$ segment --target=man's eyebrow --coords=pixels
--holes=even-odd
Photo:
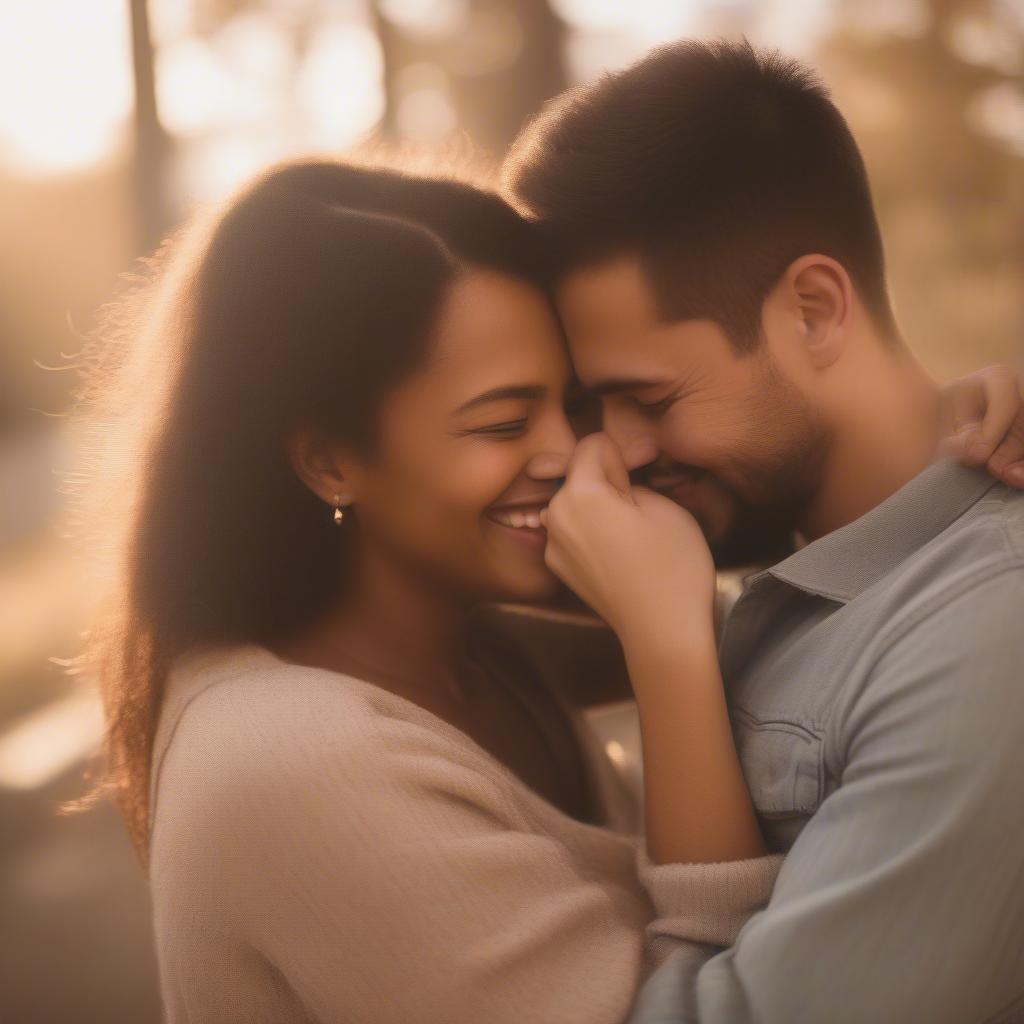
[[[640,390],[657,386],[665,383],[665,381],[649,379],[633,378],[613,378],[601,381],[587,391],[594,395],[601,396],[631,390]]]
[[[509,385],[492,389],[474,397],[461,405],[455,410],[456,414],[462,413],[483,404],[502,400],[519,399],[534,400],[543,396],[545,389],[538,385]]]

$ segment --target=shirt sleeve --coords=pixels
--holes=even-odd
[[[192,724],[193,743],[210,752],[213,764],[189,766],[192,777],[208,780],[191,792],[186,856],[175,869],[204,876],[231,927],[278,973],[316,1021],[371,1020],[376,1024],[557,1022],[563,1024],[618,1024],[626,1019],[640,984],[650,971],[645,932],[652,915],[631,879],[636,847],[626,842],[602,855],[619,861],[584,863],[553,835],[537,831],[524,819],[501,778],[482,761],[414,723],[379,715],[365,728],[366,716],[326,719],[292,695],[272,710],[221,719],[207,708]],[[675,948],[687,944],[678,922],[669,927]],[[706,879],[711,867],[695,866]]]
[[[842,766],[840,784],[806,825],[785,860],[768,907],[747,922],[733,947],[709,957],[689,948],[667,961],[645,986],[630,1021],[641,1023],[696,1022],[703,1024],[791,1024],[798,1021],[838,1024],[953,1024],[1017,1020],[1024,1007],[1024,805],[1020,795],[1024,764],[1024,580],[1017,566],[954,597],[873,651],[877,660],[865,686],[835,715],[831,738]]]

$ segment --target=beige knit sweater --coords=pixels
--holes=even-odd
[[[525,1020],[555,1024],[611,1024],[625,1019],[641,981],[672,948],[694,941],[728,944],[751,912],[768,897],[778,866],[778,857],[720,865],[650,865],[635,834],[637,817],[603,752],[578,718],[574,723],[586,750],[591,788],[605,814],[606,828],[576,821],[545,801],[465,734],[416,705],[359,679],[283,662],[261,645],[234,645],[192,653],[178,660],[170,677],[155,746],[150,877],[162,994],[168,1023],[353,1022],[360,1024],[520,1024]]]

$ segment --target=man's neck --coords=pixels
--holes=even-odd
[[[853,372],[852,386],[837,404],[834,438],[823,472],[822,484],[799,526],[801,536],[809,542],[848,524],[886,500],[934,461],[939,437],[939,389],[909,353],[878,350],[870,353]]]

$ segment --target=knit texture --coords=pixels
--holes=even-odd
[[[577,822],[539,796],[464,733],[407,700],[353,677],[283,662],[258,645],[237,645],[189,654],[178,661],[168,683],[154,754],[150,879],[162,993],[167,1022],[378,1022],[382,1024],[544,1022],[602,1024],[625,1020],[639,985],[664,956],[690,941],[726,943],[770,893],[778,858],[719,865],[650,865],[635,833],[636,815],[603,752],[577,719],[592,788],[606,825]]]

